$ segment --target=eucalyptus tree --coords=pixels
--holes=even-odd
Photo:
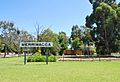
[[[71,45],[71,48],[74,50],[79,49],[77,48],[81,48],[79,47],[83,44],[82,37],[82,32],[79,26],[77,25],[74,26],[73,24],[71,35],[69,40]]]
[[[14,23],[12,23],[8,21],[0,21],[0,27],[2,40],[2,44],[5,44],[5,53],[4,58],[6,55],[6,50],[7,50],[11,51],[11,47],[10,49],[12,42],[13,44],[12,40],[12,36],[13,38],[12,33],[15,33],[16,31],[15,26],[14,28]]]
[[[5,47],[4,46],[4,51],[6,51],[4,57],[6,56],[6,52],[9,52],[7,53],[12,52],[18,52],[19,47],[20,39],[23,41],[32,41],[32,37],[33,38],[31,34],[30,35],[27,31],[19,30],[19,29],[15,27],[14,23],[7,21],[0,21],[0,32],[1,30],[0,36],[2,41],[2,45],[3,43]]]
[[[73,25],[71,35],[70,39],[71,37],[72,39],[73,40],[78,37],[80,40],[81,38],[81,31],[79,26],[77,25]]]
[[[58,39],[60,46],[60,50],[59,54],[62,55],[65,49],[66,50],[68,47],[68,38],[65,32],[59,32]]]
[[[119,24],[119,11],[120,13],[119,6],[118,7],[117,3],[115,3],[115,0],[90,0],[91,4],[93,4],[93,11],[90,16],[87,16],[86,19],[86,26],[91,29],[91,32],[92,40],[95,41],[96,46],[98,54],[103,54],[103,55],[105,54],[110,55],[110,53],[115,51],[119,51],[118,47],[118,43],[120,38],[119,33],[120,32],[119,27],[120,29]]]
[[[109,5],[113,4],[113,2],[114,4],[116,0],[89,0],[89,2],[93,5],[93,9],[95,12],[95,10],[100,4],[101,3],[103,2]]]

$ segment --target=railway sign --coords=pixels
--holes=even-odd
[[[52,47],[53,45],[53,43],[51,42],[21,42],[20,45],[20,47]]]
[[[37,47],[53,47],[53,42],[20,42],[20,47],[23,47],[24,49],[24,66],[26,63],[26,48]],[[46,53],[46,64],[48,64],[48,60],[49,50],[47,50]]]

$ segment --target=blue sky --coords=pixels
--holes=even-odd
[[[0,0],[0,20],[5,20],[9,21],[14,22],[17,27],[24,30],[28,31],[30,33],[35,34],[35,26],[37,22],[40,26],[48,27],[51,28],[54,32],[58,33],[58,32],[62,31],[66,32],[69,37],[71,33],[71,30],[72,26],[77,24],[78,25],[84,25],[85,23],[85,17],[91,13],[92,11],[92,7],[88,0]],[[120,0],[116,0],[118,1]]]

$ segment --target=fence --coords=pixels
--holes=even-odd
[[[84,55],[84,54],[83,50],[64,50],[64,55]]]

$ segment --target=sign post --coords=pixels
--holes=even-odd
[[[24,66],[26,63],[26,51],[24,51]]]
[[[51,42],[22,42],[20,43],[20,47],[21,47],[25,48],[24,53],[24,66],[26,63],[26,48],[29,47],[27,48],[34,47],[53,47],[53,43]],[[44,53],[46,53],[46,64],[48,64],[48,60],[49,50],[48,50]]]
[[[46,63],[48,66],[48,61],[49,51],[47,48],[45,55],[46,53]]]
[[[26,63],[26,58],[27,48],[25,47],[23,48],[24,52],[24,66]]]

